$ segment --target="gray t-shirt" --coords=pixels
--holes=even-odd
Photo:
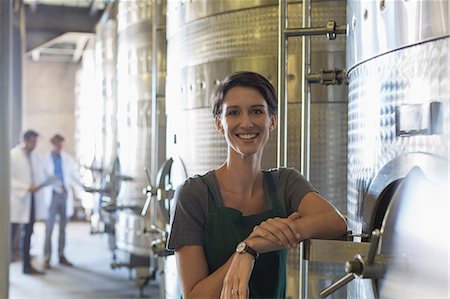
[[[175,196],[176,201],[174,211],[171,215],[171,230],[167,245],[168,250],[174,250],[187,245],[203,245],[204,234],[207,222],[209,203],[207,186],[198,176],[187,179],[176,191]],[[310,192],[318,192],[295,168],[279,168],[270,170],[277,188],[278,197],[281,202],[281,206],[287,215],[297,211],[299,205],[304,196]],[[220,190],[216,179],[211,181],[216,183],[215,189]],[[270,209],[269,203],[266,200],[266,208]],[[205,175],[211,175],[215,176],[213,172]],[[268,199],[268,193],[264,196]]]

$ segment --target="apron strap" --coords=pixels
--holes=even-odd
[[[199,180],[200,178],[206,186],[208,190],[208,200],[210,204],[210,206],[214,207],[218,206],[214,195],[214,191],[215,189],[213,185],[210,181],[208,177],[209,176],[213,173],[210,172],[206,174],[201,176],[198,176]]]
[[[272,171],[263,171],[264,179],[266,184],[267,184],[269,196],[272,204],[273,209],[281,211],[281,206],[278,197],[277,190],[277,186],[273,178]]]

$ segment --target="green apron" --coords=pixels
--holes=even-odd
[[[268,218],[281,217],[286,217],[286,213],[282,209],[277,196],[276,187],[270,172],[263,171],[264,177],[264,185],[265,207],[271,202],[272,209],[264,211],[258,214],[247,216],[243,216],[240,211],[229,207],[224,207],[217,181],[214,172],[210,172],[204,176],[200,177],[207,186],[209,195],[208,196],[209,203],[208,216],[204,239],[204,248],[210,274],[212,273],[225,263],[233,254],[238,243],[242,241],[249,236],[255,226]],[[250,298],[285,298],[286,278],[286,271],[287,249],[261,254],[255,262],[254,268],[249,283]]]

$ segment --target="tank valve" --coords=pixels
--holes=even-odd
[[[166,257],[174,254],[174,252],[166,249],[166,241],[163,239],[157,239],[153,241],[152,240],[151,247],[153,252],[156,256],[161,257]]]
[[[324,85],[339,85],[343,84],[348,85],[347,74],[346,70],[344,69],[323,69],[322,68],[321,73],[307,75],[306,78],[307,79],[309,83],[316,83]]]
[[[383,273],[384,265],[383,261],[376,255],[381,234],[380,230],[377,229],[372,232],[372,237],[371,242],[367,256],[365,258],[359,254],[355,255],[354,261],[347,261],[345,267],[346,275],[342,277],[330,286],[320,292],[320,297],[324,298],[331,294],[351,281],[356,277],[363,278],[369,278],[374,279],[381,278]]]

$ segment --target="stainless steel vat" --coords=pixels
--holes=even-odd
[[[117,5],[114,3],[109,5],[96,27],[95,46],[95,57],[97,78],[100,82],[100,94],[103,102],[102,121],[102,126],[101,130],[103,139],[102,144],[104,145],[102,149],[101,163],[104,170],[108,169],[117,155],[117,121],[116,117],[117,111],[117,74],[116,70],[117,60]]]
[[[103,104],[104,104],[100,95],[99,80],[96,72],[95,53],[95,41],[93,40],[88,43],[87,47],[83,53],[82,61],[79,69],[76,74],[75,91],[75,155],[81,166],[91,166],[94,160],[101,163],[103,144],[102,132]],[[81,167],[82,182],[87,185],[92,185],[94,182],[91,172]],[[96,167],[101,167],[99,163]]]
[[[117,27],[117,50],[118,54],[117,63],[117,130],[118,155],[121,165],[121,173],[133,179],[123,182],[117,200],[117,222],[115,228],[117,247],[125,252],[142,257],[151,257],[151,243],[154,236],[150,228],[152,220],[150,216],[142,217],[140,212],[144,204],[145,197],[141,191],[149,184],[143,167],[151,169],[152,145],[151,109],[152,103],[152,11],[153,0],[129,1],[124,0],[118,2]],[[164,89],[159,87],[158,101],[159,133],[159,148],[158,167],[165,159],[165,134]],[[158,86],[165,86],[165,43],[160,43],[162,48],[158,48],[158,60],[162,61],[158,74]],[[163,35],[159,38],[164,40]]]
[[[432,241],[433,246],[420,251],[421,242],[428,242],[429,237],[423,234],[414,237],[415,243],[405,242],[405,226],[410,224],[417,211],[403,211],[406,207],[404,203],[396,216],[390,216],[391,220],[408,215],[400,221],[383,221],[388,205],[406,176],[415,166],[425,172],[436,163],[449,164],[449,97],[450,91],[449,58],[449,1],[433,1],[349,1],[347,21],[349,28],[347,46],[347,57],[349,84],[348,207],[347,205],[349,227],[355,233],[368,233],[385,223],[384,230],[390,232],[395,224],[402,234],[385,242],[384,246],[396,247],[404,243],[404,253],[415,251],[418,255],[405,255],[405,259],[412,263],[438,251],[436,258],[446,258],[441,252],[448,252],[448,242],[443,242],[440,250],[436,250],[437,239]],[[389,292],[384,292],[380,298],[394,298],[402,297],[406,289],[411,287],[406,279],[416,267],[401,270],[393,264],[388,264],[387,271],[379,283],[383,284],[388,277],[391,285],[396,284]],[[349,285],[347,298],[374,298],[379,291],[369,280],[358,279]],[[421,278],[414,282],[414,288],[423,290],[415,294],[421,294],[437,277],[424,272],[412,275]],[[434,231],[438,221],[430,214],[426,221],[419,224],[422,230]],[[448,211],[448,195],[434,199],[433,203]],[[411,198],[411,207],[417,208],[416,199]],[[391,273],[397,273],[400,277],[393,277]]]

